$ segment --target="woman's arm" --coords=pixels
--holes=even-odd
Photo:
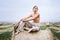
[[[39,17],[39,14],[35,14],[34,16],[29,18],[23,21],[29,21],[35,19],[38,15]]]

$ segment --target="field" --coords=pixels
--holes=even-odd
[[[0,40],[11,40],[12,36],[13,28],[13,24],[9,23],[0,23]]]
[[[44,22],[40,24],[41,26],[40,25],[40,30],[49,30],[47,29],[51,30],[52,34],[53,34],[54,40],[60,40],[60,22],[52,22],[46,23],[48,22]],[[14,29],[14,24],[12,23],[1,22],[0,25],[0,40],[11,40],[12,36],[12,33]]]
[[[47,29],[51,30],[52,34],[53,34],[54,40],[60,40],[60,22],[50,22],[49,24],[45,23],[42,23],[41,26],[41,30],[43,30]]]

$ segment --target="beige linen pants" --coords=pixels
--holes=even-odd
[[[28,22],[22,22],[22,20],[19,24],[18,29],[16,30],[24,31],[24,25],[27,25],[30,29],[29,28],[28,32],[35,31],[39,31],[40,29],[40,23]]]

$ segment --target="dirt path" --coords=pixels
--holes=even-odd
[[[33,33],[29,33],[26,31],[19,33],[16,37],[15,35],[15,40],[53,40],[52,33],[48,30],[40,30],[39,32]]]

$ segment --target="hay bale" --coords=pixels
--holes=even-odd
[[[31,33],[25,32],[27,31],[22,32],[16,36],[15,35],[15,40],[53,40],[53,38],[52,34],[50,30],[39,30],[41,31],[35,33]]]

